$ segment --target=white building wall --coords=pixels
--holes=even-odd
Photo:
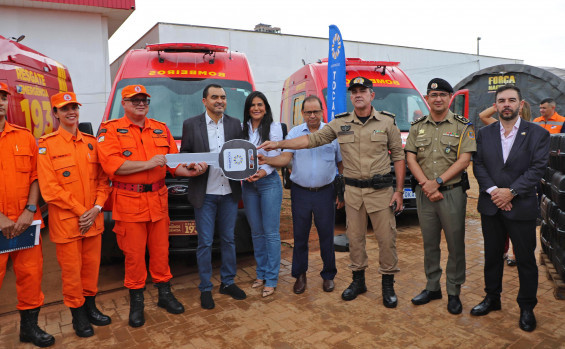
[[[65,65],[69,70],[78,101],[82,104],[81,113],[81,122],[91,121],[96,132],[101,120],[109,94],[111,80],[109,66],[108,39],[108,29],[107,19],[99,14],[26,8],[6,7],[0,7],[0,34],[6,37],[17,37],[23,34],[27,37],[21,43]]]
[[[249,61],[257,89],[265,93],[273,109],[275,119],[279,119],[281,95],[284,80],[303,65],[303,60],[309,64],[328,56],[328,39],[279,34],[272,34],[249,31],[159,23],[143,36],[153,39],[152,43],[159,42],[187,42],[204,43],[228,46],[231,50],[245,53]],[[420,91],[424,93],[429,80],[435,77],[444,78],[454,86],[466,76],[481,69],[498,64],[523,63],[522,60],[511,59],[415,48],[345,41],[346,56],[378,61],[399,61],[401,69],[404,70]],[[112,63],[112,73],[117,70],[115,66],[121,63],[123,55]],[[146,42],[140,40],[130,48],[143,48]]]

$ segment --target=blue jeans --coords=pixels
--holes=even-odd
[[[245,207],[246,215],[251,228],[254,249],[254,253],[257,265],[256,271],[257,275],[257,279],[265,280],[265,286],[270,287],[277,287],[280,265],[281,253],[280,234],[279,230],[280,226],[280,216],[282,197],[282,188],[280,178],[277,172],[273,171],[271,174],[253,183],[247,182],[243,182],[243,188],[242,195]]]
[[[214,237],[215,224],[217,221],[220,240],[220,244],[222,263],[220,270],[221,282],[227,285],[233,284],[236,273],[236,255],[234,237],[234,229],[237,216],[237,202],[234,201],[231,194],[221,195],[206,194],[202,208],[195,208],[196,229],[198,233],[197,261],[200,279],[199,288],[201,292],[212,290],[213,286],[210,280],[212,275],[212,266],[211,262],[212,254],[212,245]]]

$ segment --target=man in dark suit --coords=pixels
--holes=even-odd
[[[220,168],[206,166],[202,171],[200,176],[189,178],[189,185],[188,198],[195,210],[196,229],[198,233],[197,260],[200,278],[201,306],[205,309],[211,309],[215,306],[211,292],[213,285],[210,280],[212,274],[211,253],[216,221],[218,226],[222,259],[220,293],[229,295],[236,299],[246,299],[246,293],[234,284],[234,279],[236,272],[236,257],[234,237],[234,231],[237,215],[237,206],[241,196],[241,182],[227,179]],[[219,152],[224,142],[241,137],[241,125],[239,120],[224,114],[227,101],[224,89],[220,85],[211,84],[204,89],[202,101],[206,109],[204,113],[185,120],[183,124],[182,141],[180,151],[190,153]]]
[[[500,295],[502,291],[503,257],[506,235],[509,231],[517,261],[520,286],[517,301],[521,309],[519,327],[525,331],[533,331],[537,325],[533,310],[537,303],[538,271],[534,253],[536,246],[536,221],[539,209],[536,197],[536,184],[541,178],[548,163],[550,134],[542,128],[518,117],[519,108],[523,103],[519,89],[512,85],[504,85],[495,92],[495,105],[501,121],[482,128],[477,135],[477,151],[473,166],[474,174],[478,181],[480,192],[478,203],[478,210],[481,215],[481,221],[484,240],[485,258],[484,274],[486,298],[471,310],[471,314],[477,316],[485,315],[492,311],[501,309]]]

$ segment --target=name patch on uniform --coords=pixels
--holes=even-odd
[[[91,143],[88,143],[88,148],[91,150],[93,150],[94,147],[93,146]]]
[[[132,154],[132,152],[128,150],[127,150],[122,153],[122,154],[127,157],[131,156]]]
[[[102,136],[98,138],[98,141],[99,143],[104,142],[105,138],[105,136]]]
[[[442,135],[444,136],[459,137],[459,134],[451,132],[446,132]]]
[[[159,129],[157,129],[153,131],[153,133],[158,134],[162,134],[163,132],[163,130]]]
[[[46,149],[45,147],[41,147],[40,149],[39,147],[39,154],[43,155],[46,154]]]
[[[104,129],[100,129],[98,133],[99,134],[106,133],[107,131],[107,129],[103,128]]]
[[[117,132],[120,133],[124,134],[129,132],[129,130],[127,129],[117,129]]]
[[[65,177],[69,177],[71,173],[68,171],[64,171],[62,175]]]
[[[373,133],[376,134],[381,133],[385,133],[385,131],[383,130],[374,130]]]
[[[353,131],[340,131],[339,133],[338,131],[338,136],[343,135],[355,134],[354,133]]]
[[[350,125],[342,125],[341,128],[342,131],[349,131],[351,127]]]

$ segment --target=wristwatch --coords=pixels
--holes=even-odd
[[[511,194],[515,197],[518,196],[518,192],[514,189],[511,188],[509,189]]]
[[[26,205],[25,208],[26,209],[31,212],[34,213],[38,212],[37,211],[37,206],[35,205]]]
[[[436,181],[440,186],[443,185],[444,182],[441,177],[438,177],[435,179]]]

